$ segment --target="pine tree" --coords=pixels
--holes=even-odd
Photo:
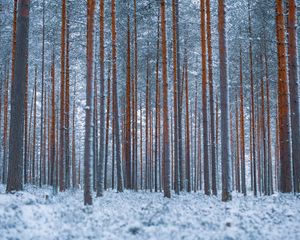
[[[60,191],[64,191],[65,189],[64,173],[65,169],[65,68],[66,70],[65,63],[65,53],[66,31],[66,0],[62,0],[62,4],[61,17],[62,21],[61,28],[61,63],[60,96],[60,111],[59,142],[60,140],[59,149],[59,187]]]
[[[222,201],[226,201],[231,200],[231,178],[230,174],[231,170],[230,158],[229,133],[228,131],[229,127],[228,118],[229,109],[228,102],[228,88],[227,65],[227,59],[226,36],[225,32],[226,26],[226,21],[225,0],[218,0],[218,13],[219,11],[218,19],[219,41],[220,66],[220,92],[221,98],[220,96],[221,119],[221,145],[222,149],[221,153],[222,161]]]
[[[116,37],[116,19],[115,4],[115,0],[111,0],[111,12],[112,22],[111,26],[112,44],[112,83],[113,99],[114,131],[114,137],[116,144],[116,152],[117,174],[117,186],[118,192],[123,192],[123,179],[122,160],[120,154],[121,147],[120,146],[120,138],[119,134],[120,130],[119,123],[119,114],[118,103],[117,82],[117,66]]]
[[[99,156],[97,170],[98,168],[98,176],[97,180],[99,181],[97,185],[97,196],[102,196],[104,191],[104,137],[105,115],[104,101],[105,103],[104,88],[104,35],[104,0],[101,0],[100,3],[100,113],[99,111],[100,116],[100,120],[99,124],[100,128],[99,151]]]
[[[242,54],[242,50],[240,46],[240,131],[241,151],[241,182],[242,192],[245,196],[247,194],[246,191],[246,176],[245,149],[245,130],[244,111],[244,100],[243,81],[243,69]]]
[[[285,36],[284,15],[283,11],[282,0],[276,0],[276,23],[277,39],[278,61],[278,97],[279,119],[280,156],[281,175],[280,184],[280,191],[285,192],[291,192],[292,190],[291,162],[290,149],[291,151],[290,142],[290,134],[289,113],[288,90],[287,68],[286,57]]]
[[[11,114],[10,121],[9,154],[8,177],[6,192],[9,192],[21,190],[23,189],[23,152],[24,118],[24,106],[26,75],[26,71],[28,51],[28,40],[29,18],[30,1],[20,0],[18,3],[18,14],[16,32],[16,53],[15,57],[16,59],[14,68],[14,80],[12,83]]]
[[[206,44],[205,13],[205,9],[204,0],[200,0],[201,18],[201,39],[202,61],[202,109],[203,119],[202,117],[203,123],[203,138],[204,170],[204,190],[206,195],[210,195],[210,171],[209,167],[210,163],[209,164],[208,145],[208,131],[207,110],[207,82],[206,61]]]
[[[210,118],[210,131],[211,143],[210,141],[211,149],[211,186],[213,195],[217,196],[217,175],[216,150],[215,129],[215,123],[214,102],[214,93],[213,72],[212,50],[211,29],[211,19],[210,0],[206,0],[206,25],[207,37],[208,59],[208,69],[209,91],[209,96]]]
[[[178,70],[177,66],[179,63],[177,59],[177,39],[178,41],[177,35],[178,17],[177,13],[178,3],[176,0],[172,0],[172,14],[173,36],[173,73],[174,83],[173,85],[174,97],[173,103],[174,101],[174,146],[175,170],[174,168],[175,174],[175,193],[179,195],[179,171],[178,146],[178,130],[179,132],[178,125],[178,95],[179,97],[178,88],[178,83],[179,77],[177,76]]]
[[[300,192],[300,138],[300,131],[299,96],[298,87],[299,83],[298,76],[297,48],[297,25],[296,4],[295,0],[289,0],[288,5],[288,24],[287,28],[288,32],[288,58],[289,80],[290,100],[291,122],[291,127],[292,149],[293,170],[294,182],[294,192]]]
[[[87,5],[87,73],[86,96],[86,101],[85,132],[85,139],[84,162],[84,205],[92,205],[91,186],[91,176],[90,165],[92,157],[91,153],[92,141],[92,91],[93,85],[92,87],[93,73],[93,45],[94,23],[95,0],[88,0]]]
[[[167,47],[166,34],[165,1],[161,0],[161,5],[160,3],[161,11],[161,23],[162,45],[162,67],[163,89],[163,164],[164,194],[165,197],[169,198],[171,197],[170,168],[170,160],[169,131],[169,122],[168,99],[168,92],[167,69]]]
[[[132,105],[131,100],[131,93],[132,89],[131,82],[131,45],[130,43],[131,39],[130,34],[131,36],[130,27],[130,16],[128,12],[127,17],[127,50],[126,71],[126,114],[125,119],[126,117],[125,132],[125,154],[126,176],[126,188],[131,190],[132,186],[132,181],[131,183],[132,178],[131,174],[132,174],[131,170],[132,165],[131,160],[131,109]]]

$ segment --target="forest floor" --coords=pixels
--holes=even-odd
[[[22,240],[33,239],[57,239],[61,240],[76,239],[105,239],[109,240],[120,239],[125,240],[136,239],[140,240],[147,239],[160,239],[164,240],[189,239],[292,239],[300,239],[300,196],[281,194],[276,194],[270,197],[261,197],[255,198],[251,196],[245,197],[235,194],[232,202],[226,203],[221,202],[219,198],[206,196],[200,193],[183,193],[179,196],[173,195],[173,199],[165,199],[161,193],[137,192],[127,191],[123,193],[117,193],[113,191],[106,192],[104,198],[95,198],[93,207],[83,207],[83,194],[82,190],[74,191],[69,191],[53,196],[50,188],[38,188],[27,186],[24,191],[13,194],[5,194],[5,186],[0,184],[0,239],[18,239]]]

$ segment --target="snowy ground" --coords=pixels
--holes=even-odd
[[[194,194],[185,193],[178,196],[174,195],[172,199],[164,199],[161,193],[130,192],[118,193],[111,191],[106,193],[104,198],[94,200],[93,207],[84,207],[82,200],[83,195],[81,191],[61,193],[56,196],[51,196],[51,189],[36,189],[32,187],[27,187],[26,191],[12,195],[4,194],[5,188],[0,184],[0,239],[63,239],[105,239],[109,240],[120,239],[136,239],[140,240],[149,239],[175,240],[180,239],[273,239],[300,239],[300,196],[286,195],[277,195],[259,198],[235,196],[233,201],[225,204],[215,197],[207,197],[200,193]]]

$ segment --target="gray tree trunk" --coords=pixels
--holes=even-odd
[[[19,0],[18,5],[17,30],[16,54],[14,80],[12,84],[10,128],[9,149],[9,162],[8,171],[7,192],[18,191],[23,189],[23,145],[24,123],[24,104],[26,76],[26,67],[28,59],[28,43],[29,21],[30,0]]]

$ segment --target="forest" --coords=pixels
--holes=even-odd
[[[300,6],[297,0],[42,0],[0,0],[0,239],[283,239],[300,239],[300,153],[299,60],[298,43]]]

